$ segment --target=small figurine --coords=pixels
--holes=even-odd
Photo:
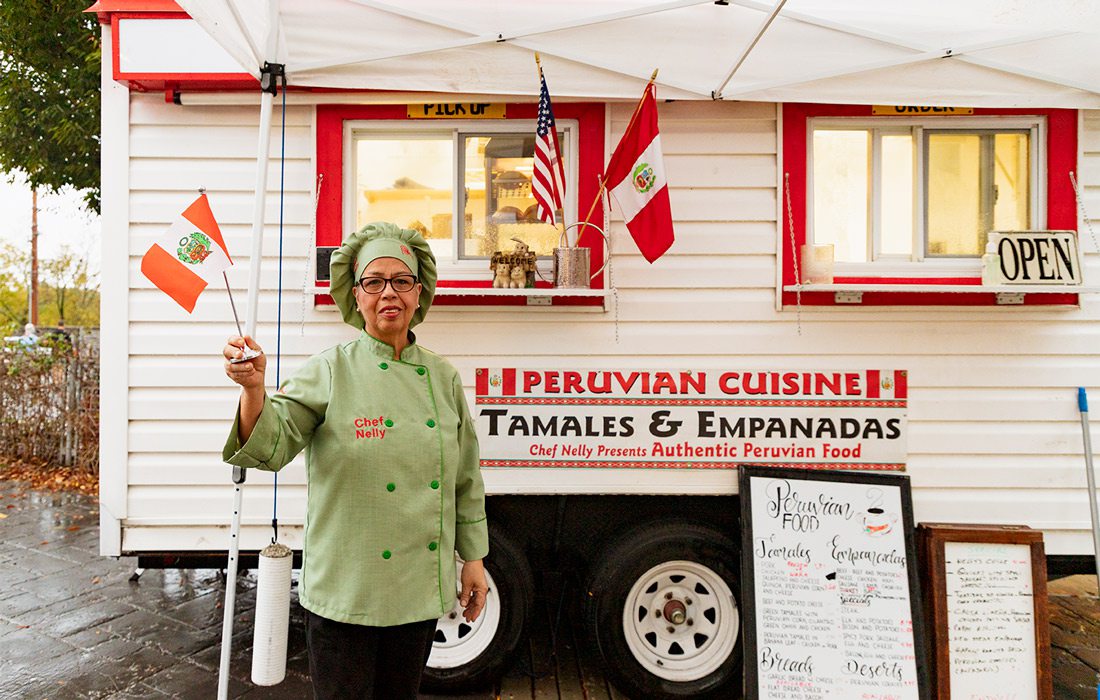
[[[527,273],[522,265],[513,265],[510,274],[510,284],[504,285],[512,288],[525,288],[527,281]]]
[[[495,288],[509,288],[511,285],[511,267],[508,263],[502,262],[497,262],[494,269],[495,274],[492,286]]]
[[[495,251],[490,258],[490,269],[493,273],[492,287],[499,288],[520,289],[535,286],[535,272],[537,268],[537,255],[530,250],[530,246],[518,238],[512,238],[516,245],[514,250],[509,252]]]

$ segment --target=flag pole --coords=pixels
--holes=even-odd
[[[225,281],[230,304],[239,336],[244,338],[246,334],[242,331],[239,318],[227,276],[224,269],[222,273]],[[237,358],[230,358],[229,363],[234,364],[248,361],[262,355],[262,351],[255,350],[248,346],[246,341],[245,345],[241,350],[241,357]]]
[[[241,328],[240,322],[227,276],[223,269],[223,278],[225,282],[229,299],[237,330],[239,335],[243,337],[244,334]]]
[[[659,72],[659,68],[654,70],[643,91],[643,98],[638,102],[626,129],[624,130],[624,134],[630,131],[634,124],[640,111],[644,99],[645,91],[649,89],[649,87],[653,85]]]
[[[579,229],[577,237],[578,244],[586,229],[590,224],[591,217],[597,205],[606,191],[606,187],[603,177],[598,177],[599,189],[587,214],[586,215],[583,223]],[[653,70],[653,72],[643,91],[643,100],[639,100],[626,129],[625,128],[624,134],[630,131],[634,124],[640,111],[644,97],[644,93],[655,81],[659,72],[659,68]],[[536,63],[539,63],[538,53],[536,51]],[[541,64],[539,64],[540,75],[541,77]]]

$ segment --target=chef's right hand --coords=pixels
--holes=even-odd
[[[262,389],[265,385],[266,355],[262,354],[262,348],[250,337],[233,336],[229,338],[223,350],[225,371],[227,376],[244,389]],[[261,352],[260,355],[247,361],[234,363],[229,360],[242,358],[244,347]]]

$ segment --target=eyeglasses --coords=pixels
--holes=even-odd
[[[365,293],[375,295],[380,294],[384,291],[387,284],[397,293],[407,292],[413,289],[417,282],[417,277],[408,273],[407,275],[398,275],[391,278],[375,277],[364,277],[359,280],[359,285]]]

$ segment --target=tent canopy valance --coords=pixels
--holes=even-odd
[[[1032,2],[1019,0],[867,0],[563,0],[552,3],[506,3],[488,0],[422,0],[413,4],[373,0],[315,0],[308,2],[245,0],[178,0],[179,5],[249,73],[257,77],[263,61],[286,64],[289,85],[305,87],[522,96],[537,94],[533,54],[539,51],[556,98],[636,99],[654,68],[659,68],[659,95],[664,99],[773,101],[995,107],[1100,107],[1100,5],[1071,0]]]

